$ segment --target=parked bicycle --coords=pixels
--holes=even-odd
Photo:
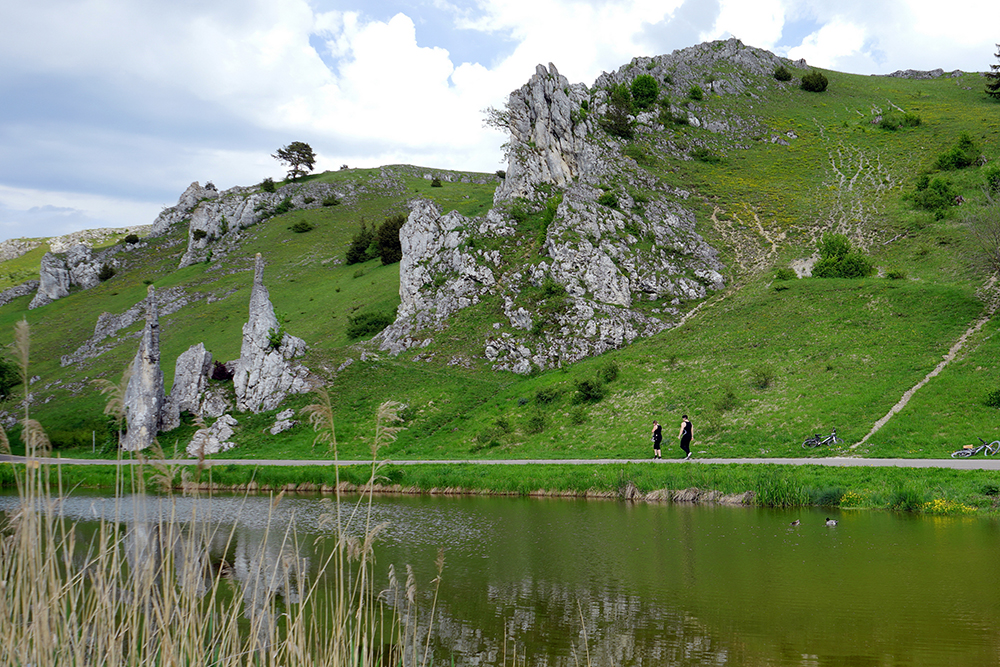
[[[825,437],[821,434],[817,434],[805,440],[802,444],[803,448],[813,448],[825,445],[838,445],[843,444],[843,440],[836,435],[836,429],[834,428],[831,434]]]
[[[967,445],[951,454],[951,458],[966,458],[974,456],[980,452],[984,452],[984,456],[991,456],[1000,452],[1000,439],[989,443],[980,437],[979,439],[982,444],[978,446],[972,445]]]

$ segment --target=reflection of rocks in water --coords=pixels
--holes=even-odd
[[[134,584],[140,588],[144,586],[159,586],[165,570],[170,569],[179,588],[200,598],[204,596],[211,587],[216,566],[221,567],[222,561],[212,562],[212,535],[203,534],[197,525],[188,532],[182,532],[177,524],[150,522],[136,522],[129,527],[125,537],[125,554]],[[171,557],[168,568],[166,561],[168,553]]]
[[[261,644],[266,644],[274,629],[274,620],[271,616],[271,601],[276,596],[282,596],[286,603],[298,603],[300,599],[300,590],[306,586],[309,562],[307,558],[300,556],[293,530],[268,532],[237,527],[235,538],[235,553],[233,565],[233,576],[241,584],[244,604],[244,617],[249,620]]]
[[[483,623],[486,614],[480,609],[472,613],[462,609],[447,595],[439,596],[431,644],[437,657],[457,656],[462,665],[501,665],[510,662],[516,646],[517,662],[539,667],[575,667],[580,664],[603,665],[682,665],[731,664],[740,650],[723,642],[698,620],[680,609],[670,609],[645,601],[638,595],[577,589],[544,582],[524,581],[506,586],[490,586],[487,597],[495,610],[495,624]],[[418,639],[425,637],[430,601],[420,601]],[[471,617],[479,619],[471,624],[464,619]],[[414,634],[409,626],[403,634]]]

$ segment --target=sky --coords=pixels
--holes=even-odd
[[[509,93],[527,82],[538,64],[553,63],[571,81],[591,85],[602,71],[613,71],[637,56],[655,56],[710,40],[736,37],[746,44],[824,68],[860,74],[886,74],[900,69],[984,71],[996,62],[1000,4],[994,0],[625,0],[45,0],[0,0],[0,239],[55,236],[82,229],[150,224],[164,207],[172,206],[191,181],[212,182],[220,189],[284,177],[284,168],[270,155],[295,140],[309,143],[317,154],[316,170],[404,163],[436,168],[491,172],[501,169],[503,135],[484,126],[484,108],[503,105]]]

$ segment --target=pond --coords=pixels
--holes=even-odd
[[[994,561],[1000,547],[1000,527],[994,519],[916,516],[871,511],[773,510],[585,500],[394,496],[373,498],[372,523],[388,522],[376,545],[376,565],[383,579],[391,566],[401,580],[411,566],[418,599],[417,636],[425,638],[433,604],[430,642],[437,664],[476,665],[907,665],[1000,665],[1000,575]],[[221,539],[214,545],[244,578],[259,559],[277,558],[284,527],[293,521],[300,536],[295,560],[307,569],[322,561],[332,529],[327,526],[333,503],[316,498],[286,497],[274,506],[269,498],[112,498],[75,495],[62,502],[63,513],[82,522],[119,517],[140,541],[154,517],[170,513],[233,528],[233,540]],[[444,549],[444,567],[435,602],[436,558]],[[12,509],[18,498],[3,496],[0,509]],[[279,590],[292,603],[296,592]],[[828,512],[839,524],[826,526]]]

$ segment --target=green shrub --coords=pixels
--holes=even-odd
[[[113,277],[116,273],[114,267],[109,264],[103,263],[98,273],[98,277],[101,282],[108,280]]]
[[[196,229],[192,231],[192,236],[193,240],[198,241],[207,237],[208,235],[208,231],[201,229]]]
[[[375,244],[383,265],[389,265],[400,261],[402,256],[400,231],[407,218],[402,213],[386,218],[384,222],[379,226],[375,234]]]
[[[988,393],[985,400],[985,405],[989,407],[1000,408],[1000,387]]]
[[[388,314],[383,312],[365,312],[348,318],[348,323],[346,331],[348,338],[353,339],[370,336],[380,332],[392,323],[394,318]]]
[[[345,260],[348,265],[365,262],[376,256],[373,246],[375,231],[367,228],[366,223],[362,217],[360,230],[353,236],[347,251]]]
[[[275,183],[272,178],[268,177],[264,178],[260,185],[262,191],[266,192],[271,193],[275,192],[276,188]]]
[[[327,207],[340,205],[341,201],[335,194],[331,193],[325,197],[322,201],[322,206]]]
[[[828,81],[825,75],[816,70],[811,70],[803,76],[800,85],[801,89],[808,92],[822,92],[826,90],[828,85]]]
[[[431,181],[431,187],[436,187],[440,188],[443,187],[441,180],[437,177],[434,177]]]
[[[993,194],[1000,194],[1000,166],[992,165],[983,170],[987,190]]]
[[[292,231],[296,233],[304,233],[310,231],[314,229],[314,225],[304,220],[299,220],[292,224],[289,228]]]
[[[19,366],[13,361],[0,355],[0,401],[4,400],[11,394],[12,390],[20,384],[21,380]]]
[[[825,234],[819,245],[820,259],[813,268],[812,275],[818,278],[858,278],[870,276],[874,270],[872,263],[868,258],[859,252],[853,250],[850,242],[844,234]]]
[[[735,391],[734,387],[730,384],[724,385],[722,394],[715,402],[713,406],[719,413],[730,411],[740,406],[741,402]]]
[[[496,170],[495,174],[499,180],[505,180],[506,176],[506,174],[505,170]]]
[[[598,371],[598,378],[604,383],[609,383],[613,382],[618,378],[619,372],[619,366],[616,361],[611,360],[601,366]]]
[[[294,205],[292,202],[290,197],[287,197],[283,200],[273,209],[272,214],[273,216],[281,215],[290,211],[294,209]]]
[[[911,113],[888,112],[884,114],[879,122],[878,127],[885,130],[894,131],[908,127],[915,127],[921,125],[921,119],[919,115]]]
[[[781,65],[774,70],[773,75],[776,80],[782,82],[786,82],[792,80],[792,75],[790,71],[785,67]]]
[[[972,139],[969,134],[963,133],[953,147],[944,153],[938,156],[935,162],[935,168],[943,170],[955,170],[971,166],[977,162],[980,154],[978,145]]]
[[[537,434],[543,432],[547,425],[547,420],[545,414],[539,411],[530,415],[526,421],[525,428],[526,433],[531,434]]]
[[[888,503],[890,508],[897,511],[920,512],[927,499],[927,490],[915,483],[908,483],[894,488],[891,498]]]
[[[526,221],[530,214],[526,204],[522,199],[517,199],[511,207],[509,211],[510,217],[518,223],[522,223]]]
[[[276,350],[280,347],[285,335],[284,325],[279,324],[279,326],[275,328],[269,328],[267,333],[269,345],[271,348]]]
[[[574,403],[592,403],[597,402],[604,398],[606,391],[604,386],[599,379],[585,379],[575,381],[576,394],[574,396]]]
[[[789,267],[782,267],[775,269],[774,280],[785,281],[798,279],[798,275],[795,270]]]
[[[545,387],[536,391],[535,398],[536,402],[540,404],[547,405],[552,403],[557,400],[561,393],[559,389],[555,387]]]
[[[698,147],[691,151],[691,156],[696,160],[709,164],[716,164],[722,162],[721,158],[709,149],[704,147]]]
[[[931,179],[926,175],[922,175],[918,180],[912,199],[916,207],[934,213],[936,219],[944,218],[948,208],[954,205],[958,194],[950,180],[943,177],[936,177]]]
[[[754,367],[751,371],[750,383],[752,387],[763,390],[772,386],[775,382],[777,378],[777,374],[772,365],[765,362]]]
[[[628,140],[632,139],[634,135],[634,123],[631,117],[633,110],[633,103],[629,87],[624,83],[610,87],[606,114],[600,121],[601,127],[609,134]]]
[[[123,244],[134,244],[139,243],[140,239],[136,234],[130,233],[123,238],[121,242]]]
[[[597,203],[610,208],[618,208],[618,201],[616,195],[612,192],[603,192],[597,199]]]
[[[886,271],[885,276],[887,279],[894,280],[905,280],[907,277],[907,271],[900,269],[890,269]]]
[[[704,95],[703,90],[697,85],[693,85],[690,89],[688,93],[689,99],[696,101],[702,100]]]
[[[652,107],[658,97],[659,91],[659,87],[654,77],[648,74],[644,74],[635,78],[632,83],[630,89],[631,94],[635,107],[640,110],[646,110]]]

